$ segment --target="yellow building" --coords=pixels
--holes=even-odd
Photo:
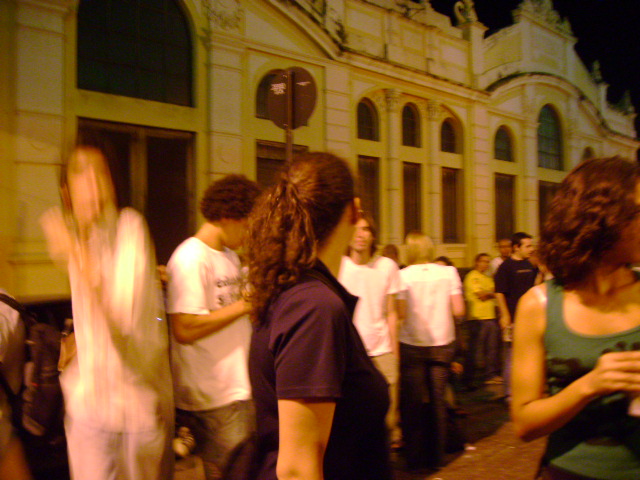
[[[606,104],[606,85],[595,68],[587,70],[574,51],[576,40],[567,21],[560,19],[549,0],[524,0],[514,13],[514,24],[488,37],[469,0],[455,4],[457,24],[431,8],[427,0],[139,0],[0,0],[0,270],[3,286],[20,296],[64,294],[68,289],[65,277],[50,264],[37,219],[46,208],[59,203],[58,172],[79,132],[97,132],[111,143],[120,203],[134,206],[146,214],[162,262],[180,240],[195,231],[197,199],[212,178],[235,171],[267,184],[285,157],[285,132],[269,120],[266,99],[273,75],[295,66],[309,71],[317,89],[316,105],[306,125],[293,131],[294,150],[329,150],[348,158],[361,180],[363,201],[380,225],[380,243],[401,243],[407,230],[421,229],[434,238],[439,254],[449,255],[459,266],[469,265],[477,251],[491,251],[497,238],[521,229],[537,236],[540,217],[558,183],[569,169],[586,157],[618,154],[635,159],[637,147],[633,108],[618,109]]]

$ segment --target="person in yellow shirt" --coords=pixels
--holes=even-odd
[[[465,297],[468,303],[468,314],[467,324],[469,336],[469,346],[466,358],[463,381],[468,388],[474,388],[477,374],[476,361],[479,350],[482,354],[483,362],[483,372],[478,376],[484,379],[486,384],[501,384],[504,380],[499,376],[500,368],[499,342],[500,336],[500,328],[496,316],[495,288],[493,278],[487,275],[491,257],[485,253],[479,253],[475,259],[475,267],[465,276],[464,283]]]

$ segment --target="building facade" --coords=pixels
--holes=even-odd
[[[347,158],[358,175],[363,203],[379,224],[381,243],[401,243],[407,231],[422,230],[433,237],[439,254],[450,256],[458,266],[468,266],[478,251],[492,251],[497,238],[522,230],[537,235],[545,208],[566,172],[585,158],[617,154],[634,159],[639,146],[633,124],[635,114],[631,105],[611,106],[606,101],[607,86],[595,66],[588,68],[577,58],[571,26],[554,11],[551,0],[524,0],[513,13],[513,25],[488,36],[470,0],[455,3],[455,22],[432,9],[427,0],[80,0],[0,0],[0,269],[5,287],[21,296],[66,294],[67,280],[49,261],[37,219],[47,207],[59,204],[58,183],[60,168],[79,134],[98,134],[110,143],[120,205],[133,205],[146,215],[162,263],[181,240],[194,232],[198,222],[197,199],[211,180],[228,173],[243,173],[267,186],[285,158],[285,131],[270,120],[269,92],[277,75],[294,67],[306,70],[316,87],[315,105],[307,121],[292,132],[293,151],[328,150]]]

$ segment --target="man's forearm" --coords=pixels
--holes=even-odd
[[[193,314],[176,313],[168,315],[172,326],[173,335],[178,342],[188,344],[218,331],[229,325],[242,316],[249,313],[251,310],[250,304],[243,300],[239,301],[208,313],[199,315]]]

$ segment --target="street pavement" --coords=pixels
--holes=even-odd
[[[509,420],[508,410],[501,396],[502,386],[483,386],[472,392],[457,392],[458,405],[470,414],[465,418],[459,418],[459,424],[467,440],[466,450],[448,456],[447,465],[438,471],[408,472],[403,468],[401,458],[394,454],[394,480],[533,480],[544,448],[545,439],[528,443],[522,442],[515,436],[512,424]],[[177,462],[175,480],[204,480],[202,465],[198,457],[192,455]]]

